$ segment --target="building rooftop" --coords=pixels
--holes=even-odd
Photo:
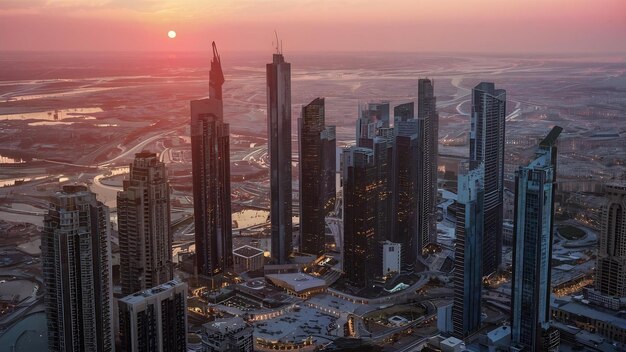
[[[247,327],[246,322],[240,317],[230,317],[232,318],[217,319],[214,321],[202,325],[204,330],[209,334],[216,333],[225,334],[229,332],[236,332]]]
[[[606,322],[622,329],[626,329],[626,318],[620,316],[615,312],[599,307],[574,301],[570,298],[564,299],[556,299],[551,305],[561,310],[572,314]]]
[[[491,341],[498,341],[507,336],[511,334],[511,328],[508,326],[501,326],[497,328],[492,330],[487,333],[487,338]]]
[[[171,289],[178,286],[184,286],[185,284],[175,279],[155,287],[142,291],[140,291],[122,298],[118,301],[131,305],[145,301],[146,298],[148,298],[159,295],[161,293]]]
[[[300,342],[310,337],[321,342],[327,342],[332,341],[335,337],[330,335],[330,331],[336,329],[336,325],[334,325],[336,318],[309,307],[304,306],[294,311],[286,314],[279,317],[254,323],[254,337],[273,342]]]
[[[285,274],[270,274],[266,275],[266,278],[276,285],[281,287],[286,288],[298,293],[312,289],[327,286],[325,281],[303,273],[287,273]]]
[[[263,255],[263,250],[247,245],[245,245],[240,247],[233,250],[233,254],[243,257],[250,258],[260,255]]]

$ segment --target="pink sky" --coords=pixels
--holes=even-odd
[[[275,28],[279,32],[285,51],[329,51],[490,52],[500,53],[517,52],[528,53],[539,52],[560,53],[583,52],[598,54],[613,52],[626,53],[626,0],[12,0],[11,0],[0,0],[0,50],[123,50],[147,50],[170,51],[210,50],[210,41],[215,40],[223,51],[271,51]],[[175,39],[168,39],[167,33],[171,28],[179,34]]]

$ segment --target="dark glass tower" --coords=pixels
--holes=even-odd
[[[343,202],[344,210],[344,271],[349,282],[358,287],[365,287],[377,273],[376,262],[377,244],[375,236],[376,170],[374,163],[374,154],[371,149],[355,147],[345,149],[342,155]]]
[[[434,82],[429,79],[418,79],[418,120],[420,121],[419,138],[420,161],[419,172],[418,217],[419,247],[418,249],[421,253],[429,243],[436,243],[437,239],[436,237],[437,231],[436,227],[437,221],[437,183],[438,151],[438,121],[439,117],[436,108],[436,98],[434,94]]]
[[[112,297],[109,211],[107,207],[97,200],[95,194],[89,191],[86,186],[64,186],[62,191],[56,194],[44,219],[44,227],[41,237],[43,279],[45,292],[44,301],[47,319],[48,351],[86,351],[105,352],[114,350],[114,343],[112,311],[113,307]]]
[[[271,255],[274,262],[280,264],[286,263],[293,250],[292,237],[292,171],[291,124],[291,68],[290,63],[285,62],[282,52],[273,55],[273,62],[266,65],[267,99],[268,147],[270,163],[271,203],[270,207],[271,227]]]
[[[232,227],[230,177],[229,125],[223,122],[222,86],[225,80],[223,75],[220,58],[214,42],[209,83],[209,99],[191,100],[191,137],[194,207],[196,258],[197,270],[199,274],[210,276],[221,273],[232,266]]]
[[[392,215],[393,221],[392,242],[401,243],[402,257],[402,270],[413,270],[419,246],[418,229],[418,198],[419,194],[418,183],[419,148],[418,143],[419,124],[417,120],[410,117],[404,120],[396,116],[394,127],[395,137],[392,184],[393,210]],[[413,106],[410,102],[406,107]]]
[[[484,162],[485,174],[484,186],[485,190],[485,201],[484,205],[485,227],[483,257],[483,275],[489,275],[497,271],[498,267],[501,263],[502,249],[503,197],[505,132],[506,94],[505,90],[495,88],[494,83],[482,82],[472,89],[472,104],[470,138],[470,166],[473,168]]]
[[[120,272],[123,294],[127,295],[156,286],[173,279],[172,246],[172,237],[170,231],[169,185],[166,172],[165,164],[161,162],[155,153],[144,152],[136,154],[133,162],[130,167],[130,179],[124,182],[123,191],[118,192],[117,199],[118,226],[120,255]]]
[[[478,258],[482,258],[483,213],[484,190],[482,184],[484,177],[484,169],[482,164],[470,172],[466,163],[459,166],[458,187],[458,199],[454,205],[456,212],[456,234],[454,272],[454,298],[452,311],[453,333],[458,338],[463,339],[473,334],[480,328],[481,320],[482,266]]]
[[[325,251],[325,218],[329,209],[334,208],[335,188],[335,142],[334,127],[325,127],[325,119],[324,98],[317,98],[308,105],[303,107],[301,118],[298,119],[299,137],[300,217],[300,251],[307,254],[322,255]]]
[[[553,339],[555,334],[550,327],[551,265],[553,234],[554,199],[556,184],[557,147],[556,141],[563,128],[555,126],[548,135],[540,144],[534,160],[526,167],[520,167],[516,174],[513,266],[511,313],[512,344],[524,347],[531,351],[558,351],[558,335]]]

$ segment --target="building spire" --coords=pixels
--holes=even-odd
[[[209,83],[210,89],[209,94],[210,98],[213,98],[221,100],[222,98],[222,86],[225,81],[221,65],[221,61],[215,42],[212,42],[213,56],[211,63],[211,68],[209,76]]]

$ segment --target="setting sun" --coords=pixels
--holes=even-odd
[[[168,33],[168,37],[172,39],[176,37],[177,34],[176,33],[174,30],[170,30]]]

